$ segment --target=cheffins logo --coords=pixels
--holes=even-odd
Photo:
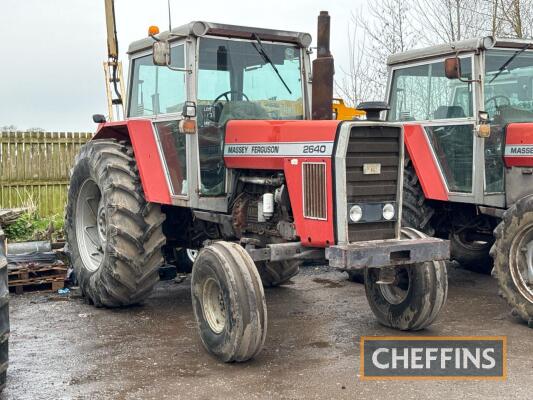
[[[507,348],[506,337],[418,337],[361,337],[361,369],[360,374],[362,380],[376,380],[409,379],[413,380],[432,379],[468,380],[469,379],[502,380],[506,379],[506,368]]]

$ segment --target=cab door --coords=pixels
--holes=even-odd
[[[152,51],[133,55],[131,60],[128,111],[128,118],[146,118],[152,121],[154,133],[160,156],[165,172],[173,204],[182,205],[187,205],[190,192],[191,169],[189,151],[191,144],[191,138],[179,130],[179,122],[182,118],[183,107],[188,97],[188,72],[173,70],[165,66],[157,66],[153,64]],[[186,43],[182,41],[171,42],[171,66],[178,68],[185,68],[186,62]]]
[[[433,168],[441,179],[440,182],[434,181],[425,182],[427,186],[442,185],[445,196],[437,199],[474,203],[476,195],[474,188],[478,173],[474,166],[480,143],[475,132],[474,106],[476,96],[473,84],[446,78],[444,71],[444,58],[423,63],[402,65],[392,69],[391,82],[389,92],[389,101],[391,108],[388,114],[388,120],[405,122],[406,140],[409,149],[409,140],[417,140],[422,142],[417,151],[426,151],[431,154],[410,154],[419,173],[424,173],[424,168]],[[461,58],[463,78],[471,79],[473,72],[473,56],[466,56]],[[431,165],[416,165],[417,158],[431,160]]]

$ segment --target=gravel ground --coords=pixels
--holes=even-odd
[[[182,283],[162,282],[143,306],[117,310],[97,309],[88,305],[75,293],[68,297],[51,294],[30,294],[12,297],[10,353],[7,387],[0,399],[189,399],[346,398],[368,399],[385,398],[404,399],[438,398],[499,399],[532,399],[533,392],[533,330],[511,316],[505,303],[497,295],[496,283],[492,278],[449,267],[450,289],[447,304],[435,324],[420,334],[427,335],[506,335],[508,339],[508,378],[506,382],[484,381],[383,381],[362,382],[358,378],[359,354],[359,337],[365,335],[390,335],[398,332],[380,326],[375,320],[367,304],[363,285],[347,282],[345,274],[323,268],[307,268],[288,286],[266,290],[269,330],[264,350],[255,360],[244,364],[221,364],[205,352],[197,335],[190,302],[189,279]]]

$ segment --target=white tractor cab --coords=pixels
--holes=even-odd
[[[404,225],[416,227],[430,234],[451,239],[452,257],[468,268],[482,272],[490,272],[494,266],[489,251],[494,243],[495,271],[503,293],[517,313],[527,320],[533,316],[533,226],[531,221],[533,214],[533,41],[485,37],[409,51],[391,56],[388,61],[389,70],[388,97],[390,108],[387,121],[400,121],[404,123],[408,159],[405,177]]]

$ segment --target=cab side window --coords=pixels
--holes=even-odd
[[[164,66],[157,66],[153,65],[152,54],[146,56],[134,59],[132,63],[131,98],[129,102],[128,117],[140,117],[181,112],[186,98],[186,73],[183,71],[174,71]],[[173,67],[184,68],[185,64],[184,49],[184,45],[182,44],[171,48],[171,62]]]
[[[473,102],[472,85],[458,80],[449,80],[444,73],[444,65],[442,61],[403,68],[394,71],[390,96],[390,104],[391,108],[387,118],[392,121],[416,121],[467,118],[473,116]],[[471,58],[461,59],[463,77],[471,80],[472,72],[472,63]]]

